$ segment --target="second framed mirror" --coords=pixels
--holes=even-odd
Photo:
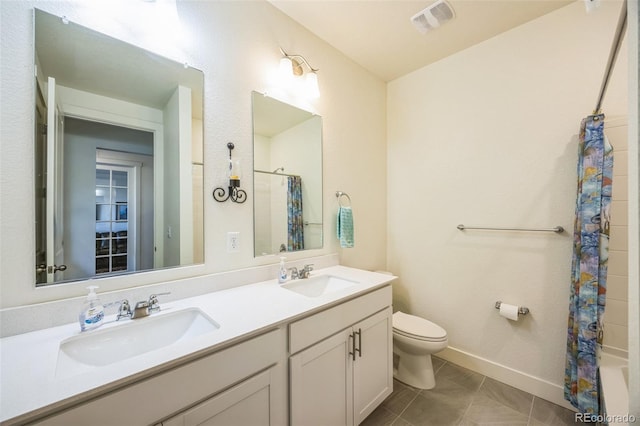
[[[257,92],[252,92],[254,156],[254,252],[255,257],[303,250],[323,248],[322,190],[322,117]]]

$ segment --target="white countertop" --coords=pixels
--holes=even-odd
[[[0,339],[0,421],[16,420],[67,406],[119,387],[125,383],[149,376],[196,358],[316,311],[365,293],[382,286],[396,277],[388,275],[340,266],[334,266],[312,272],[312,276],[321,275],[333,275],[359,283],[350,287],[317,297],[307,297],[281,287],[275,279],[161,304],[162,311],[152,314],[150,318],[186,308],[198,308],[220,325],[219,329],[205,334],[102,367],[96,367],[72,376],[61,377],[56,373],[59,345],[63,340],[80,334],[79,325],[74,323]],[[106,317],[105,324],[96,330],[122,326],[133,320],[116,321],[114,314]],[[144,321],[149,318],[142,318],[134,321]]]

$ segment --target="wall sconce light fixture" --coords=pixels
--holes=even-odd
[[[279,69],[283,79],[290,80],[296,77],[304,77],[304,89],[309,97],[314,98],[318,98],[320,95],[317,74],[318,69],[314,69],[302,55],[288,55],[281,47],[280,50],[283,56],[280,62]],[[303,65],[309,69],[305,72]]]
[[[223,202],[229,199],[234,202],[239,203],[244,203],[248,197],[245,191],[239,188],[240,184],[241,172],[240,163],[237,159],[234,163],[232,159],[232,151],[234,148],[234,144],[230,142],[226,144],[229,150],[228,171],[229,184],[227,193],[224,188],[219,187],[213,190],[213,195],[214,199],[219,202]]]

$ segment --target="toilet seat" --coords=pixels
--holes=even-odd
[[[439,342],[447,340],[447,335],[445,330],[436,324],[423,318],[408,314],[399,311],[393,314],[392,325],[394,332],[400,335],[411,338],[424,341]]]

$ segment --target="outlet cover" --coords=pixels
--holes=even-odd
[[[240,251],[240,233],[238,232],[228,232],[227,235],[227,252],[230,253],[235,253]]]

